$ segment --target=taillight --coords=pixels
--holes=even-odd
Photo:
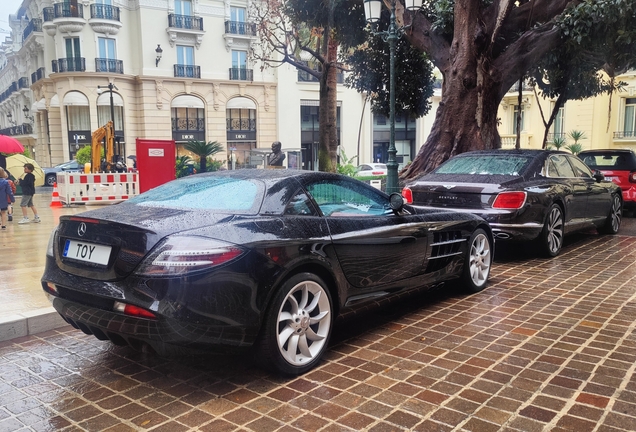
[[[631,171],[629,174],[628,179],[629,177],[629,182],[634,183],[636,183],[636,171]]]
[[[402,189],[402,195],[405,200],[407,204],[413,204],[413,194],[411,189],[407,187],[406,187]]]
[[[235,245],[211,239],[191,236],[179,236],[169,238],[157,247],[142,263],[136,272],[137,275],[163,277],[161,276],[183,276],[190,273],[207,270],[227,263],[239,257],[245,250]]]
[[[382,171],[372,171],[372,175],[382,175],[385,173]]]
[[[133,305],[120,302],[115,302],[113,309],[118,312],[131,316],[144,318],[151,319],[155,319],[157,318],[155,314],[145,309]]]
[[[503,192],[498,194],[493,204],[493,208],[504,209],[518,209],[522,207],[525,203],[527,196],[527,192]]]

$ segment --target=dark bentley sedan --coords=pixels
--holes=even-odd
[[[455,279],[469,292],[478,292],[486,286],[493,254],[493,236],[486,222],[477,216],[440,210],[424,210],[405,205],[399,193],[389,196],[357,180],[335,174],[285,170],[240,170],[197,175],[167,183],[121,204],[60,218],[59,227],[51,234],[42,285],[59,314],[72,325],[100,339],[166,354],[217,347],[255,347],[258,359],[271,368],[285,374],[300,374],[315,366],[326,349],[336,315],[382,297]]]
[[[497,240],[535,240],[542,251],[548,256],[556,256],[562,248],[564,235],[574,231],[594,227],[604,233],[614,234],[618,232],[621,222],[623,201],[620,188],[610,181],[605,181],[601,173],[591,171],[578,157],[566,152],[540,150],[492,150],[463,153],[450,159],[430,173],[421,177],[404,188],[402,193],[408,203],[429,208],[444,208],[479,215],[489,223]]]

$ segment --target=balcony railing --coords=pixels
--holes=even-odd
[[[633,131],[622,131],[614,132],[612,136],[616,139],[629,139],[636,138],[636,131],[631,130]]]
[[[21,89],[25,89],[30,87],[28,77],[23,77],[18,80],[18,88]]]
[[[174,76],[177,77],[200,78],[200,66],[190,65],[184,65],[174,64]]]
[[[55,18],[54,9],[53,7],[45,7],[47,8],[43,8],[43,20],[44,22],[51,21]]]
[[[95,68],[96,72],[105,72],[122,74],[124,73],[123,68],[123,60],[100,58],[95,58]]]
[[[107,19],[109,20],[120,21],[120,9],[114,6],[105,4],[91,4],[90,7],[91,18],[98,19]]]
[[[186,131],[205,131],[205,119],[201,118],[172,118],[172,130],[173,132],[177,131],[181,132]]]
[[[168,17],[169,23],[169,27],[174,28],[197,30],[203,31],[203,19],[200,17],[191,16],[187,15],[183,15],[169,14]]]
[[[299,70],[298,71],[298,82],[319,82],[319,79],[317,78],[313,75],[305,71]],[[337,75],[336,79],[338,84],[343,84],[344,82],[344,73],[340,72]]]
[[[43,79],[45,75],[45,68],[43,67],[41,67],[31,74],[31,84],[33,84],[41,79]]]
[[[233,34],[251,36],[256,36],[256,26],[254,23],[250,23],[235,21],[225,21],[225,34]]]
[[[42,32],[42,20],[38,18],[33,18],[27,25],[23,32],[23,40],[26,40],[32,32],[36,31],[37,32]]]
[[[253,81],[253,70],[244,68],[229,68],[229,79],[234,80]]]
[[[14,126],[2,129],[0,129],[0,135],[16,136],[29,134],[33,134],[33,128],[31,124],[26,123]]]
[[[65,58],[54,60],[52,62],[52,69],[54,73],[73,72],[84,72],[86,69],[85,62],[85,58],[81,57],[74,58]]]
[[[256,131],[256,119],[240,119],[226,118],[226,130],[231,131]]]
[[[54,18],[84,18],[83,5],[78,3],[55,3],[54,6]]]
[[[559,132],[557,133],[548,133],[547,138],[547,142],[549,143],[555,141],[553,140],[558,138],[560,139],[564,139],[566,138],[566,134],[563,132]]]

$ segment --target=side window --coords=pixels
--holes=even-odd
[[[298,191],[290,200],[285,209],[284,215],[302,215],[317,216],[317,213],[314,209],[314,207],[306,193],[302,191]]]
[[[308,185],[307,189],[309,193],[315,200],[324,216],[337,217],[358,216],[371,216],[388,215],[393,214],[391,210],[387,199],[383,196],[373,191],[368,189],[361,183],[344,181],[339,180],[318,182]]]
[[[551,155],[548,164],[548,177],[572,178],[576,177],[576,176],[572,168],[565,155]]]
[[[579,159],[575,157],[568,157],[569,160],[574,168],[575,173],[577,177],[586,178],[592,178],[592,173],[588,167]]]

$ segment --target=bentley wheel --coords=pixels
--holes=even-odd
[[[553,204],[550,209],[542,231],[539,237],[539,245],[545,255],[549,257],[553,257],[558,255],[563,245],[564,227],[564,220],[563,213],[560,206],[556,204]]]
[[[492,244],[490,238],[484,230],[480,228],[474,231],[469,241],[469,247],[467,253],[467,259],[465,260],[462,278],[462,284],[466,290],[472,293],[478,292],[484,289],[487,283],[491,266],[492,258]]]
[[[622,215],[622,205],[621,198],[615,193],[612,197],[612,203],[611,207],[610,212],[603,226],[599,228],[599,232],[606,234],[616,234],[620,228]]]
[[[316,275],[309,273],[302,273],[289,278],[275,295],[264,322],[264,326],[259,343],[263,362],[269,368],[287,375],[297,375],[302,374],[313,368],[319,361],[327,347],[333,324],[333,308],[331,296],[324,282]]]

